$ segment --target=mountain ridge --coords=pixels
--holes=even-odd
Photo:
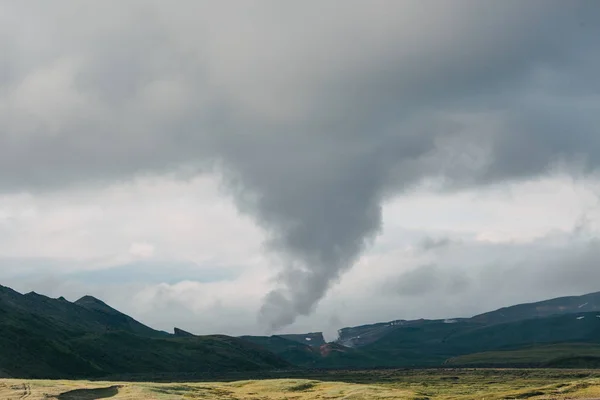
[[[103,302],[90,296],[80,299],[79,304],[71,303],[63,299],[54,299],[33,293],[23,295],[9,288],[0,287],[0,371],[7,376],[23,378],[95,378],[118,374],[195,373],[227,371],[256,371],[289,368],[290,364],[265,349],[240,339],[222,335],[196,336],[182,337],[155,330],[114,309]]]
[[[366,367],[373,366],[401,367],[412,366],[440,366],[449,359],[458,359],[462,356],[474,353],[507,351],[538,344],[542,345],[581,342],[594,346],[600,342],[600,291],[578,296],[565,296],[552,299],[504,307],[468,318],[397,320],[343,328],[338,331],[339,337],[334,343],[338,350],[344,348],[338,366]],[[307,334],[295,334],[295,339],[285,343],[281,343],[281,335],[276,346],[273,338],[253,337],[246,339],[260,344],[290,362],[304,366],[326,366],[332,364],[331,360],[307,355],[307,344],[300,339]],[[558,333],[554,336],[546,333],[550,330]],[[533,357],[530,363],[535,364],[537,359]],[[508,341],[503,341],[503,337],[509,337]],[[486,341],[487,336],[495,339]]]
[[[591,311],[600,311],[600,291],[576,296],[564,296],[535,302],[523,303],[499,308],[495,310],[478,314],[469,318],[463,317],[439,319],[396,320],[339,329],[337,342],[349,347],[361,347],[379,339],[386,334],[397,329],[402,326],[414,326],[429,321],[444,321],[444,323],[455,323],[467,321],[489,325],[555,315]]]
[[[235,372],[306,368],[440,367],[446,365],[520,366],[600,366],[600,291],[579,296],[568,296],[505,307],[468,318],[400,320],[343,328],[337,341],[327,343],[320,332],[266,336],[243,336],[236,338],[223,335],[198,336],[175,327],[172,334],[156,330],[141,323],[92,296],[85,296],[72,303],[61,297],[54,299],[33,292],[22,294],[0,285],[0,372],[7,376],[33,378],[94,378],[125,375]]]

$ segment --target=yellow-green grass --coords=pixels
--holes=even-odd
[[[520,365],[542,364],[561,359],[576,357],[600,357],[600,345],[584,343],[585,344],[572,343],[567,344],[543,345],[514,350],[496,351],[477,353],[455,357],[447,361],[448,365],[472,366],[481,365],[488,365],[493,363],[517,366]]]
[[[353,371],[324,373],[320,379],[280,379],[222,382],[172,383],[64,381],[7,379],[0,380],[0,400],[22,399],[37,400],[47,399],[68,400],[117,399],[128,400],[217,399],[281,400],[342,399],[351,400],[412,399],[440,399],[447,400],[490,399],[600,399],[600,371],[580,370],[447,370],[419,370]]]

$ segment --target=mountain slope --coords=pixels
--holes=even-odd
[[[548,366],[567,360],[572,360],[576,358],[593,357],[600,360],[600,344],[582,343],[559,343],[561,344],[541,345],[526,347],[515,350],[494,351],[478,353],[455,357],[447,360],[445,364],[451,366],[467,366],[471,367],[484,366],[509,365],[515,367]]]
[[[321,333],[269,336],[247,336],[236,338],[218,335],[196,336],[176,328],[174,335],[155,330],[114,309],[96,298],[87,295],[72,304],[63,298],[53,299],[34,293],[23,295],[0,285],[0,374],[18,377],[41,378],[86,378],[128,374],[167,374],[274,370],[295,366],[307,368],[355,368],[460,365],[514,365],[566,367],[571,366],[600,366],[599,348],[600,344],[600,294],[566,297],[528,304],[516,305],[469,318],[438,320],[401,320],[341,329],[338,342],[326,344]]]
[[[314,333],[298,334],[281,334],[277,336],[300,343],[308,345],[314,347],[319,347],[322,345],[327,344],[323,336],[322,332],[312,332]]]
[[[320,357],[319,350],[308,345],[291,340],[285,338],[277,335],[268,337],[266,336],[243,336],[239,338],[252,343],[253,343],[266,349],[292,364],[299,366],[315,366]]]
[[[580,296],[573,296],[563,297],[537,302],[516,305],[477,315],[470,318],[455,318],[443,320],[398,320],[373,324],[344,328],[339,331],[338,343],[350,347],[362,347],[378,341],[394,331],[408,327],[418,327],[423,324],[438,323],[466,323],[481,326],[499,324],[523,320],[547,317],[557,315],[600,311],[600,291]]]
[[[566,344],[580,342],[593,345],[600,342],[600,319],[595,316],[600,314],[600,292],[580,296],[571,296],[508,307],[467,318],[460,318],[441,320],[400,320],[340,329],[337,343],[358,349],[378,360],[382,366],[432,366],[439,365],[449,358],[461,360],[460,356],[481,352],[495,358],[499,351],[510,351],[536,345],[546,345],[556,343]],[[486,361],[494,364],[493,358]],[[502,362],[503,356],[498,361]]]
[[[490,350],[513,349],[536,344],[567,343],[579,342],[590,343],[600,343],[600,314],[596,312],[574,314],[554,315],[548,317],[523,320],[501,324],[495,324],[460,332],[446,339],[446,344],[462,351],[479,351]]]
[[[324,343],[318,346],[308,345],[300,342],[298,339],[307,335],[297,335],[296,340],[288,339],[288,335],[284,336],[276,336],[267,337],[263,336],[243,336],[242,339],[256,344],[275,354],[291,364],[306,368],[335,368],[358,367],[375,367],[381,365],[381,361],[371,355],[360,350],[349,348],[336,343]]]
[[[90,296],[86,296],[74,303],[69,302],[63,298],[52,299],[34,292],[23,295],[9,288],[0,286],[0,302],[9,306],[15,311],[33,315],[44,318],[56,325],[67,329],[88,332],[106,332],[112,330],[123,330],[149,337],[167,337],[167,333],[158,331],[148,327],[128,316],[113,309],[102,302]]]
[[[0,287],[0,372],[15,377],[38,378],[75,378],[98,377],[114,374],[131,374],[236,371],[250,371],[267,369],[288,368],[289,364],[280,358],[258,346],[239,339],[225,336],[179,337],[154,330],[113,309],[96,299],[86,297],[76,303],[70,303],[63,299],[52,299],[35,294],[22,295],[8,288]]]
[[[580,296],[569,296],[531,303],[521,304],[503,308],[493,311],[474,316],[471,320],[479,323],[483,323],[488,325],[535,318],[540,318],[555,315],[569,314],[585,312],[593,312],[600,311],[600,292],[596,292]]]
[[[600,344],[600,319],[597,312],[557,315],[516,321],[500,324],[486,325],[469,320],[448,323],[443,321],[426,321],[419,324],[401,326],[377,340],[362,347],[360,349],[382,361],[382,365],[395,366],[430,366],[439,365],[449,359],[468,354],[520,349],[537,345],[579,343]],[[492,358],[485,360],[488,364],[496,364],[503,361],[501,356],[498,360]],[[495,353],[487,353],[492,357]]]

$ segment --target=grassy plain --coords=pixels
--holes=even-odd
[[[562,366],[579,362],[587,362],[585,366],[579,366],[579,368],[589,367],[594,368],[600,364],[600,345],[594,344],[563,343],[551,345],[530,347],[521,349],[476,353],[455,357],[446,361],[446,365],[453,365],[465,367],[488,366],[494,363],[497,365],[510,365],[514,367],[520,367],[536,365],[547,366]]]
[[[284,400],[339,399],[354,400],[409,399],[413,400],[438,399],[448,400],[489,399],[600,399],[600,371],[591,370],[459,369],[440,370],[333,371],[303,378],[254,380],[227,382],[165,383],[135,382],[64,381],[4,379],[0,381],[0,399],[7,400],[27,399],[32,400],[50,399],[65,400],[121,399],[136,400],[213,399],[236,400]]]

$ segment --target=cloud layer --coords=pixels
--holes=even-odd
[[[334,283],[352,267],[382,228],[382,205],[386,199],[426,183],[434,190],[461,190],[538,177],[559,170],[578,177],[594,175],[600,160],[600,88],[596,78],[600,57],[596,41],[600,31],[600,7],[595,1],[522,1],[484,2],[470,0],[441,3],[430,1],[344,1],[309,1],[295,4],[264,0],[235,3],[181,1],[171,5],[156,1],[87,4],[61,0],[53,2],[9,2],[1,5],[0,52],[5,55],[0,70],[0,193],[47,193],[77,187],[105,186],[142,177],[168,174],[175,179],[191,179],[201,172],[217,172],[239,210],[253,217],[266,233],[265,242],[278,269],[276,281],[266,294],[260,314],[262,324],[275,331],[312,312]],[[147,242],[130,243],[132,255],[154,255]]]

